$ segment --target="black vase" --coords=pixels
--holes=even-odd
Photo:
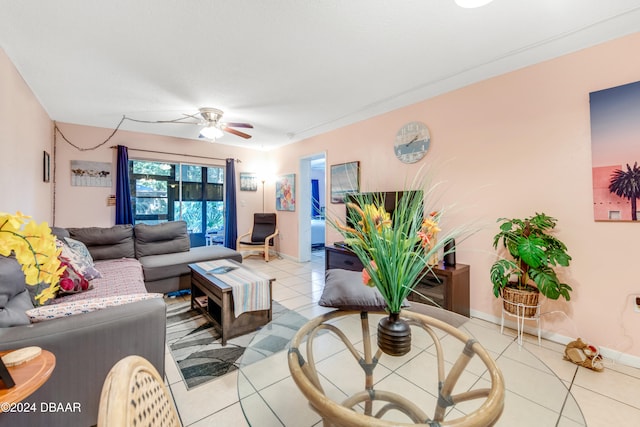
[[[410,326],[404,319],[400,318],[399,313],[391,313],[388,317],[383,317],[378,324],[377,335],[378,347],[386,354],[393,356],[401,356],[407,354],[411,349],[411,330]]]

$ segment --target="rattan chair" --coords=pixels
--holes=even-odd
[[[269,262],[269,254],[270,246],[274,246],[275,237],[278,235],[277,218],[275,213],[255,213],[252,230],[238,237],[236,245],[236,250],[240,252],[248,250],[252,251],[259,250],[263,250],[265,262]],[[243,258],[250,255],[243,252]]]
[[[102,390],[99,407],[97,427],[128,427],[137,426],[168,427],[181,426],[180,419],[172,398],[157,370],[150,362],[139,356],[127,356],[115,364],[107,375]]]

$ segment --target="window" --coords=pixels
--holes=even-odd
[[[616,210],[617,211],[609,211],[608,214],[608,219],[611,220],[620,220],[621,218],[621,212]]]
[[[186,220],[192,246],[201,246],[205,244],[207,233],[220,234],[224,229],[224,167],[181,164],[136,160],[130,160],[130,184],[134,213],[134,219],[136,223],[156,224],[168,221]]]

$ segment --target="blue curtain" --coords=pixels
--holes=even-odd
[[[128,150],[126,146],[118,145],[117,150],[116,205],[116,213],[115,224],[133,224],[134,221],[129,182],[129,171]]]
[[[311,213],[312,217],[320,216],[319,195],[319,181],[316,179],[312,179],[311,182],[312,197],[311,202],[312,203],[311,208]]]
[[[226,159],[225,182],[225,246],[232,249],[236,249],[237,231],[236,193],[235,166],[235,160],[231,158]]]

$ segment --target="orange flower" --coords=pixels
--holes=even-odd
[[[434,239],[437,233],[442,230],[438,227],[439,213],[433,210],[427,218],[424,218],[420,230],[417,234],[421,241],[421,245],[423,248],[431,245],[432,239]]]
[[[373,287],[375,286],[375,284],[372,280],[367,268],[362,269],[362,279],[364,284],[368,286]],[[377,266],[375,262],[376,261],[371,261],[370,264],[374,271],[377,270]]]

